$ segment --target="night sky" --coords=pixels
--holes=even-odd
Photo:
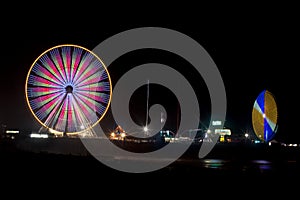
[[[12,20],[7,20],[2,27],[0,88],[1,86],[0,122],[10,128],[25,130],[37,130],[40,126],[31,115],[25,100],[25,86],[26,76],[30,67],[36,58],[47,49],[60,44],[76,44],[91,49],[110,36],[132,28],[152,26],[174,29],[191,37],[204,47],[216,64],[222,76],[226,90],[227,98],[227,114],[225,126],[231,128],[234,133],[238,134],[246,130],[252,130],[251,117],[252,109],[255,99],[262,90],[266,89],[273,93],[278,106],[278,132],[274,139],[290,142],[300,142],[298,126],[299,120],[297,116],[299,112],[298,87],[299,49],[299,38],[298,23],[292,13],[283,16],[279,13],[254,12],[256,16],[241,13],[237,16],[229,17],[223,17],[213,20],[200,19],[196,16],[177,19],[171,17],[163,19],[157,17],[143,20],[143,18],[127,20],[123,19],[89,22],[88,18],[82,22],[68,21],[47,27],[50,22],[54,23],[56,18],[46,18],[43,23],[38,23],[35,18]],[[207,89],[201,77],[195,76],[189,64],[184,60],[168,52],[148,49],[129,53],[121,57],[112,64],[110,73],[113,84],[117,82],[118,78],[129,69],[140,64],[151,62],[159,62],[170,66],[178,70],[188,78],[197,92],[197,96],[201,102],[201,119],[205,125],[209,116],[210,106]],[[160,88],[155,85],[150,85],[151,97],[150,104],[159,103],[161,93],[173,100],[167,109],[172,117],[167,125],[171,128],[176,122],[176,101],[167,88]],[[132,100],[133,117],[142,119],[145,114],[143,110],[145,105],[145,100],[137,100],[146,95],[143,87],[133,95]],[[164,99],[162,104],[169,104]],[[108,117],[104,121],[109,121]]]

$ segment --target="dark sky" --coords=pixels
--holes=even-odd
[[[299,132],[297,126],[299,119],[296,115],[299,111],[297,96],[298,91],[299,45],[299,32],[297,27],[299,23],[293,13],[267,12],[263,10],[244,13],[241,11],[231,17],[224,16],[213,18],[203,18],[196,16],[175,18],[171,17],[162,18],[158,17],[152,17],[125,19],[120,16],[113,20],[102,20],[83,19],[78,21],[72,20],[62,22],[62,16],[49,17],[39,22],[33,17],[15,20],[6,20],[1,30],[1,54],[0,85],[1,89],[0,108],[0,124],[6,124],[9,128],[28,129],[36,129],[40,126],[31,115],[26,104],[24,91],[26,76],[31,65],[42,52],[56,45],[70,43],[92,49],[103,40],[117,33],[133,28],[149,26],[165,27],[179,31],[191,37],[201,44],[211,56],[220,71],[226,88],[228,108],[225,126],[232,128],[234,133],[240,133],[241,130],[252,129],[251,120],[252,107],[255,99],[262,90],[267,89],[273,93],[277,102],[279,115],[278,122],[278,132],[275,139],[286,141],[300,141]],[[114,84],[127,67],[154,61],[164,63],[177,69],[180,63],[186,66],[182,71],[190,80],[198,91],[198,96],[202,98],[201,118],[204,122],[209,114],[209,101],[204,84],[199,77],[195,77],[185,61],[167,52],[162,52],[158,50],[145,50],[131,53],[117,60],[111,68],[110,73]],[[158,103],[158,93],[154,95],[150,103]],[[141,107],[135,106],[136,112],[144,116],[140,111]],[[159,89],[172,98],[167,89]],[[156,91],[156,85],[151,85],[151,91]],[[169,109],[172,114],[176,113],[174,109]],[[121,71],[118,66],[125,67]],[[145,105],[143,101],[140,105]]]

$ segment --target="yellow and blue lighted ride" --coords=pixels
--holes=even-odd
[[[272,140],[276,134],[277,128],[278,113],[277,106],[275,99],[272,93],[267,90],[265,90],[260,93],[255,101],[253,108],[252,115],[252,122],[253,128],[257,137],[262,141],[264,142],[268,142]]]

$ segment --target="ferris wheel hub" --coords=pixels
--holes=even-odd
[[[73,87],[70,85],[69,85],[65,87],[66,93],[72,93],[73,91]]]

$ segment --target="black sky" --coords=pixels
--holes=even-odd
[[[176,17],[140,17],[124,18],[119,15],[114,19],[108,19],[108,16],[102,16],[105,20],[94,20],[98,16],[79,20],[69,20],[63,21],[63,15],[44,18],[42,24],[33,17],[26,17],[16,20],[5,20],[2,30],[0,82],[1,91],[0,118],[0,123],[12,128],[25,129],[36,129],[40,126],[31,115],[26,104],[24,91],[26,76],[31,65],[38,56],[47,49],[56,45],[70,43],[92,49],[103,40],[117,33],[133,28],[151,26],[170,28],[181,32],[191,37],[201,44],[211,56],[220,71],[226,88],[228,109],[225,126],[232,128],[235,133],[239,133],[241,130],[252,129],[251,122],[252,107],[255,99],[262,90],[267,89],[273,93],[278,105],[279,118],[276,139],[289,142],[300,141],[300,134],[297,127],[299,119],[297,115],[299,111],[297,96],[298,91],[299,43],[298,21],[296,15],[292,12],[283,13],[275,11],[262,10],[258,11],[254,10],[246,13],[241,11],[231,16],[223,15],[213,18],[209,16],[201,17],[196,14],[190,17],[186,16]],[[187,76],[194,76],[187,63],[174,55],[151,50],[133,52],[118,60],[111,69],[112,82],[116,81],[124,71],[119,70],[118,65],[131,67],[140,64],[155,61],[163,63],[175,68],[178,67],[178,63],[184,64],[186,68],[180,70]],[[199,77],[193,77],[191,80],[199,90],[198,96],[204,102],[201,111],[202,119],[206,118],[209,104],[204,84]],[[157,103],[158,99],[154,98],[152,103]]]

